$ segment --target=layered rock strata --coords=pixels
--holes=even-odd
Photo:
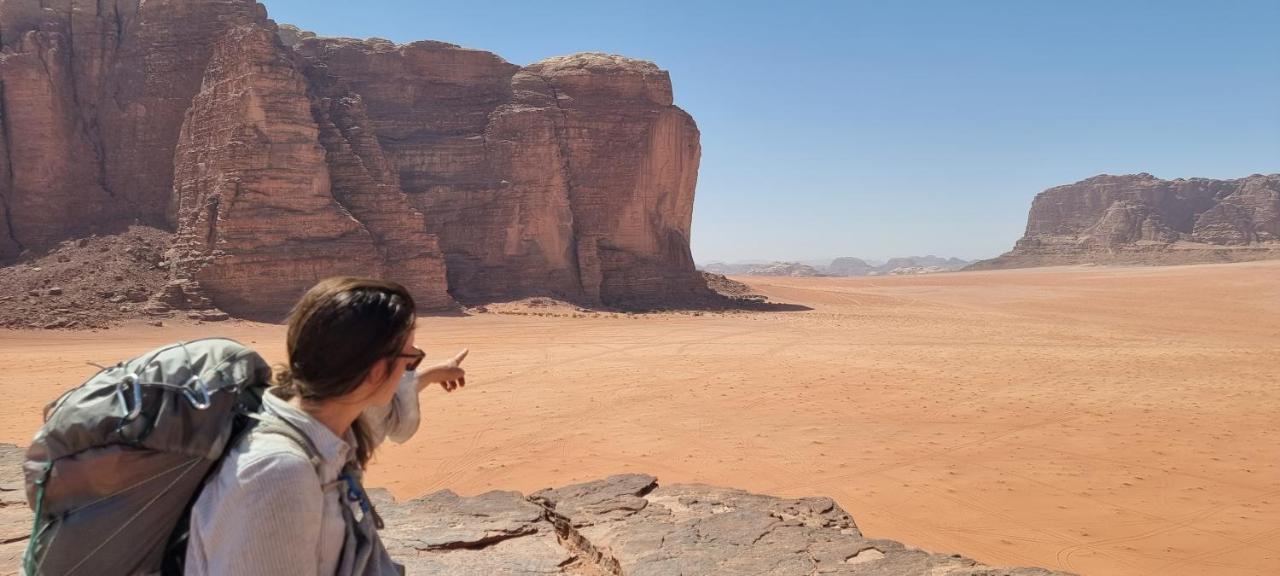
[[[981,262],[970,268],[994,268],[1093,263],[1172,264],[1241,261],[1280,257],[1280,174],[1250,176],[1236,180],[1186,179],[1162,180],[1146,173],[1121,176],[1104,175],[1044,191],[1035,197],[1030,210],[1026,232],[1011,251],[995,259]]]
[[[441,256],[421,214],[411,208],[394,183],[378,150],[361,131],[362,111],[359,99],[332,88],[325,98],[311,98],[307,81],[276,37],[274,27],[251,25],[232,29],[217,43],[202,86],[187,113],[177,147],[173,204],[177,207],[178,234],[173,247],[174,273],[194,279],[223,307],[249,314],[279,314],[316,280],[329,275],[377,276],[400,280],[413,290],[423,309],[447,305]]]
[[[26,249],[40,250],[64,239],[117,231],[136,221],[155,226],[173,226],[166,220],[173,181],[173,157],[183,117],[200,84],[215,41],[233,26],[265,20],[265,9],[253,1],[226,0],[3,0],[0,6],[0,153],[0,211],[4,211],[0,233],[0,260]]]
[[[650,63],[602,54],[580,54],[518,67],[493,54],[436,42],[399,45],[380,40],[323,39],[293,28],[278,29],[259,3],[241,0],[0,0],[0,262],[47,250],[62,240],[113,233],[137,222],[176,231],[170,277],[207,293],[215,305],[241,315],[279,317],[304,286],[335,273],[377,275],[406,283],[426,308],[449,306],[453,299],[479,301],[547,295],[589,304],[625,307],[677,303],[710,295],[689,256],[690,219],[700,151],[697,127],[673,102],[669,75]]]
[[[296,51],[312,65],[346,81],[364,100],[374,135],[399,172],[402,189],[428,218],[428,229],[439,236],[453,295],[470,301],[544,294],[572,300],[615,305],[696,296],[706,293],[694,270],[688,247],[694,190],[700,151],[697,129],[689,115],[673,105],[669,76],[650,63],[600,53],[548,59],[520,69],[490,53],[433,41],[398,45],[386,41],[321,38],[289,32]]]
[[[387,527],[380,533],[393,557],[405,564],[408,574],[498,576],[573,575],[613,576],[722,575],[760,574],[773,576],[822,574],[872,576],[927,574],[938,576],[1051,576],[1055,572],[1034,568],[995,569],[956,555],[931,554],[893,541],[863,537],[852,518],[827,497],[786,499],[703,485],[659,485],[653,476],[629,474],[562,488],[544,490],[527,497],[517,492],[496,491],[465,498],[446,490],[406,502],[395,502],[385,491],[371,490]],[[20,474],[21,450],[0,444],[0,575],[16,574],[31,521]]]

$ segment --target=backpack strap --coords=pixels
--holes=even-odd
[[[347,463],[340,472],[338,478],[332,482],[322,483],[322,490],[326,492],[341,487],[345,488],[342,494],[345,501],[358,503],[363,513],[371,517],[377,529],[383,529],[384,523],[364,488],[362,483],[363,475],[362,470],[352,463]],[[322,460],[312,440],[300,428],[284,419],[273,416],[265,416],[261,413],[247,413],[252,420],[251,429],[270,434],[277,434],[289,439],[304,450],[319,476]],[[348,506],[343,506],[344,519],[353,526],[359,524],[351,514]]]
[[[245,432],[246,435],[251,431],[256,430],[262,433],[279,435],[288,439],[304,451],[318,476],[322,478],[320,469],[323,461],[318,449],[309,436],[294,424],[282,418],[271,416],[267,416],[262,413],[248,412],[244,415],[252,420]],[[340,474],[339,478],[333,481],[321,484],[322,490],[326,492],[337,488],[344,483],[345,467],[344,474]]]
[[[318,449],[310,438],[300,428],[284,419],[272,416],[265,416],[261,413],[246,413],[245,415],[252,420],[248,428],[245,432],[247,434],[251,431],[258,431],[264,433],[280,435],[292,441],[295,445],[303,450],[309,461],[318,472],[322,462]]]

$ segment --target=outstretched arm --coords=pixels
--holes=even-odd
[[[432,383],[439,383],[443,389],[449,392],[465,385],[465,370],[460,367],[461,362],[465,359],[470,350],[464,349],[449,361],[428,367],[418,375],[417,389],[419,393]]]
[[[398,383],[399,388],[391,403],[385,406],[371,406],[365,409],[361,416],[376,446],[388,437],[398,443],[407,442],[416,432],[420,424],[421,415],[418,396],[430,383],[437,382],[448,392],[465,385],[465,372],[459,365],[469,352],[465,349],[450,360],[418,372],[415,383],[407,378]]]

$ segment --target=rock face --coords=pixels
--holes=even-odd
[[[27,540],[31,532],[32,511],[27,507],[24,481],[21,465],[23,457],[23,451],[15,446],[0,444],[0,576],[18,575]]]
[[[135,222],[176,231],[170,277],[206,292],[215,305],[241,315],[278,316],[315,279],[336,274],[378,275],[407,284],[424,308],[476,301],[539,295],[620,307],[669,304],[710,294],[693,267],[688,242],[699,155],[698,131],[691,117],[673,105],[669,75],[650,63],[598,53],[553,58],[522,68],[486,52],[435,42],[396,45],[382,40],[327,39],[270,22],[262,5],[247,0],[0,0],[0,263],[29,251],[39,253],[66,239],[116,233]]]
[[[172,160],[183,115],[200,84],[214,41],[233,25],[265,19],[265,10],[255,2],[238,0],[52,0],[3,0],[0,4],[0,121],[3,125],[4,168],[0,168],[0,198],[7,230],[0,230],[0,258],[10,257],[24,249],[42,249],[63,239],[122,229],[136,220],[152,225],[164,225],[172,186]]]
[[[428,229],[439,236],[453,295],[468,301],[546,294],[565,299],[615,305],[697,295],[701,289],[688,249],[693,196],[700,151],[697,129],[689,115],[673,105],[668,73],[646,62],[598,53],[548,59],[520,69],[490,53],[437,42],[418,42],[401,46],[384,41],[299,37],[293,47],[314,68],[345,80],[364,100],[376,140],[399,171],[401,188],[428,218]]]
[[[515,492],[494,492],[462,498],[447,490],[398,504],[383,490],[370,490],[387,527],[380,533],[394,559],[405,564],[408,574],[496,576],[572,575],[612,576],[723,575],[757,574],[773,576],[823,574],[874,576],[925,574],[940,576],[1049,576],[1056,573],[1034,568],[995,569],[956,555],[933,554],[890,541],[863,537],[851,517],[828,498],[785,499],[702,485],[659,486],[653,476],[629,474],[562,488],[544,490],[527,497]],[[22,451],[10,445],[0,445],[0,576],[16,575],[31,523],[20,471]]]
[[[1235,180],[1185,179],[1162,180],[1148,174],[1118,176],[1102,175],[1069,185],[1052,188],[1037,195],[1030,210],[1026,232],[1011,251],[995,259],[977,263],[972,268],[994,268],[1087,263],[1177,264],[1182,263],[1238,261],[1280,257],[1280,174],[1250,176]]]
[[[216,43],[201,90],[193,99],[179,136],[174,173],[178,228],[173,254],[175,272],[198,282],[221,306],[249,315],[273,315],[287,309],[317,278],[317,274],[379,276],[401,281],[413,291],[422,308],[440,307],[450,302],[444,288],[442,259],[420,213],[410,207],[392,179],[376,145],[361,141],[363,116],[358,97],[346,101],[344,94],[312,102],[307,81],[276,37],[274,28],[252,25],[232,29]],[[349,139],[336,123],[348,126]]]

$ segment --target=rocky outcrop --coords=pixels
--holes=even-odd
[[[405,564],[408,574],[499,576],[572,575],[612,576],[723,575],[757,574],[774,576],[823,574],[873,576],[924,574],[939,576],[1049,576],[1057,573],[1035,568],[995,569],[956,555],[933,554],[892,541],[864,537],[851,517],[828,497],[786,499],[703,485],[660,485],[652,475],[628,474],[576,485],[540,491],[527,497],[517,492],[496,491],[465,498],[446,490],[405,502],[395,502],[385,491],[371,490],[386,527],[380,534],[394,559]],[[22,452],[13,446],[0,445],[0,575],[16,574],[31,522],[20,470]]]
[[[1235,180],[1186,179],[1162,180],[1148,174],[1118,176],[1102,175],[1069,185],[1052,188],[1037,195],[1030,210],[1026,232],[1011,251],[995,259],[974,264],[973,269],[1090,263],[1169,264],[1234,261],[1280,258],[1280,174],[1250,176]]]
[[[385,41],[317,38],[290,31],[284,36],[311,65],[343,79],[363,98],[377,140],[399,172],[402,189],[428,218],[428,229],[438,235],[446,260],[452,294],[467,301],[545,294],[571,300],[612,305],[676,300],[705,294],[687,249],[699,151],[697,128],[689,116],[673,105],[668,74],[650,63],[599,53],[549,59],[520,69],[491,53],[435,42],[398,45]]]
[[[279,29],[252,0],[0,0],[0,261],[11,261],[25,251],[43,252],[63,240],[118,232],[136,222],[176,231],[171,278],[204,291],[217,306],[242,315],[278,317],[303,287],[319,277],[353,273],[379,275],[406,283],[426,308],[450,305],[452,298],[473,302],[544,294],[584,303],[623,307],[674,304],[711,295],[690,261],[688,240],[699,155],[698,130],[689,116],[673,105],[669,76],[651,63],[598,53],[553,58],[522,68],[486,52],[431,41],[399,45],[381,40],[326,39],[292,28]]]
[[[863,276],[872,274],[877,270],[875,266],[861,259],[852,257],[842,257],[834,259],[828,267],[828,272],[833,275],[838,276]]]
[[[12,445],[0,444],[0,576],[17,575],[28,538],[31,532],[32,514],[26,503],[24,479],[21,467],[24,451]]]
[[[274,26],[251,25],[232,29],[217,43],[200,92],[193,99],[182,128],[175,159],[173,203],[177,206],[178,234],[171,254],[176,275],[197,281],[221,306],[249,316],[280,317],[312,283],[329,275],[380,276],[402,281],[413,290],[421,308],[441,307],[451,301],[445,291],[442,259],[433,237],[426,234],[423,216],[408,205],[378,148],[364,132],[367,126],[359,99],[331,86],[313,100],[308,83],[276,36]]]
[[[120,230],[136,221],[157,226],[167,225],[175,145],[184,114],[199,86],[215,40],[232,26],[266,19],[262,6],[247,0],[14,0],[0,0],[0,113],[5,167],[0,170],[0,202],[4,207],[7,234],[0,236],[0,259],[23,249],[42,249],[64,239]]]

